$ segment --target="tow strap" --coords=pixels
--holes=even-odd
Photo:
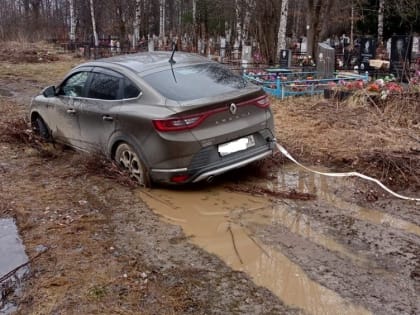
[[[420,202],[420,198],[416,198],[404,196],[394,192],[378,180],[374,178],[365,175],[357,172],[345,172],[341,173],[329,172],[328,173],[324,172],[320,172],[309,168],[305,166],[300,163],[280,144],[276,143],[277,147],[282,154],[297,165],[310,172],[324,176],[333,177],[358,177],[375,183],[392,195],[398,198],[406,200],[416,201]]]

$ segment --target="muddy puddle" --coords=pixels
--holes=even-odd
[[[276,248],[264,244],[254,236],[249,227],[256,226],[279,225],[300,236],[331,251],[340,253],[354,264],[361,266],[369,266],[369,260],[336,241],[317,227],[316,222],[311,222],[311,218],[294,210],[296,203],[292,200],[281,200],[271,201],[266,198],[252,195],[226,191],[221,187],[214,186],[195,191],[154,190],[139,192],[140,196],[151,208],[168,222],[180,225],[192,242],[207,251],[216,255],[222,259],[233,269],[246,272],[256,284],[266,287],[279,297],[283,302],[293,307],[297,307],[309,314],[370,314],[367,310],[344,299],[335,292],[310,279],[304,271]],[[378,211],[361,207],[342,200],[336,192],[341,185],[348,185],[350,190],[355,188],[343,179],[334,179],[306,172],[289,165],[277,173],[274,181],[258,183],[272,190],[283,191],[295,190],[304,193],[315,194],[318,199],[351,217],[377,224],[384,224],[419,236],[420,228],[416,225]]]
[[[420,226],[380,211],[359,206],[356,204],[348,202],[342,199],[339,194],[333,193],[337,188],[346,184],[346,178],[330,178],[304,171],[292,165],[288,165],[277,173],[277,181],[268,184],[269,187],[279,190],[291,189],[295,189],[300,192],[316,194],[318,198],[339,209],[343,210],[348,215],[354,218],[369,222],[375,224],[388,226],[410,233],[420,236]],[[327,168],[318,170],[328,172]],[[355,187],[348,187],[351,189]]]
[[[299,308],[310,314],[369,314],[366,310],[361,307],[353,305],[332,291],[310,279],[300,267],[280,252],[261,243],[236,221],[231,218],[246,212],[246,218],[257,221],[261,219],[261,214],[274,213],[285,210],[278,210],[268,199],[237,193],[224,191],[220,188],[215,187],[210,189],[197,191],[184,191],[154,190],[146,193],[140,192],[141,198],[156,212],[169,222],[180,225],[193,243],[223,259],[229,266],[236,270],[243,271],[250,275],[255,283],[269,289],[288,305]],[[338,245],[334,246],[331,239],[326,246],[330,245],[336,250]]]
[[[21,281],[28,271],[28,267],[21,268],[15,272],[10,272],[28,261],[22,242],[18,234],[17,228],[13,219],[0,219],[0,314],[10,314],[16,310],[16,305],[7,301],[7,296],[14,293],[18,293],[21,285]]]

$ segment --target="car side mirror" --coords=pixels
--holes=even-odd
[[[50,86],[46,88],[42,91],[43,96],[47,98],[56,96],[56,91],[55,86]]]

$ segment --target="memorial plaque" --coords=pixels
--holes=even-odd
[[[409,74],[411,56],[412,46],[412,37],[405,35],[397,35],[392,37],[391,41],[390,70],[395,76],[404,80],[408,78]]]
[[[318,43],[318,54],[316,62],[317,70],[318,75],[323,78],[332,78],[334,77],[335,65],[335,49],[330,46],[329,45],[324,43],[320,43],[319,45]]]
[[[365,38],[361,38],[360,43],[359,65],[359,73],[363,73],[370,70],[370,61],[371,59],[375,59],[375,55],[376,47],[375,42],[373,38],[363,37]]]
[[[286,69],[291,67],[291,51],[286,49],[282,49],[280,52],[279,61],[280,68],[284,68]]]

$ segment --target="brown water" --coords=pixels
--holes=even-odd
[[[285,168],[277,174],[277,185],[273,187],[278,190],[293,189],[303,192],[316,194],[318,198],[322,199],[326,201],[336,208],[344,210],[346,214],[352,217],[375,224],[382,224],[420,236],[420,227],[412,223],[383,212],[359,206],[341,199],[339,195],[333,193],[336,187],[342,184],[347,179],[332,179],[322,176],[297,169],[292,165]]]
[[[146,193],[140,192],[141,198],[155,211],[168,221],[181,225],[187,236],[192,236],[191,241],[209,252],[218,256],[234,269],[243,271],[250,275],[256,284],[261,285],[269,289],[285,303],[292,306],[300,308],[311,314],[369,314],[366,310],[361,307],[350,304],[334,292],[310,279],[301,268],[280,252],[262,244],[250,236],[248,232],[238,224],[232,221],[231,216],[240,212],[253,213],[272,211],[272,204],[267,199],[248,195],[224,191],[220,188],[213,188],[208,190],[191,192],[162,190],[154,190]],[[331,245],[333,250],[339,250],[340,246],[319,236],[318,242],[324,240],[327,247]]]
[[[243,271],[250,275],[255,283],[269,289],[288,305],[299,308],[310,314],[370,314],[364,307],[351,304],[332,291],[309,278],[301,268],[290,260],[277,249],[260,243],[244,226],[261,225],[281,225],[316,244],[347,257],[355,264],[364,265],[370,263],[365,258],[353,252],[318,229],[311,218],[293,209],[295,205],[293,201],[282,201],[274,203],[263,197],[224,191],[221,187],[213,187],[206,190],[192,191],[153,190],[140,192],[140,197],[157,213],[167,221],[181,226],[187,236],[191,236],[191,241],[205,250],[218,256],[234,269]],[[293,189],[299,192],[314,194],[321,200],[349,216],[376,224],[383,224],[420,236],[420,227],[416,225],[383,212],[361,207],[343,200],[333,192],[343,185],[354,188],[346,179],[329,178],[301,170],[292,165],[281,169],[276,175],[277,180],[258,183],[275,191],[289,191]]]

